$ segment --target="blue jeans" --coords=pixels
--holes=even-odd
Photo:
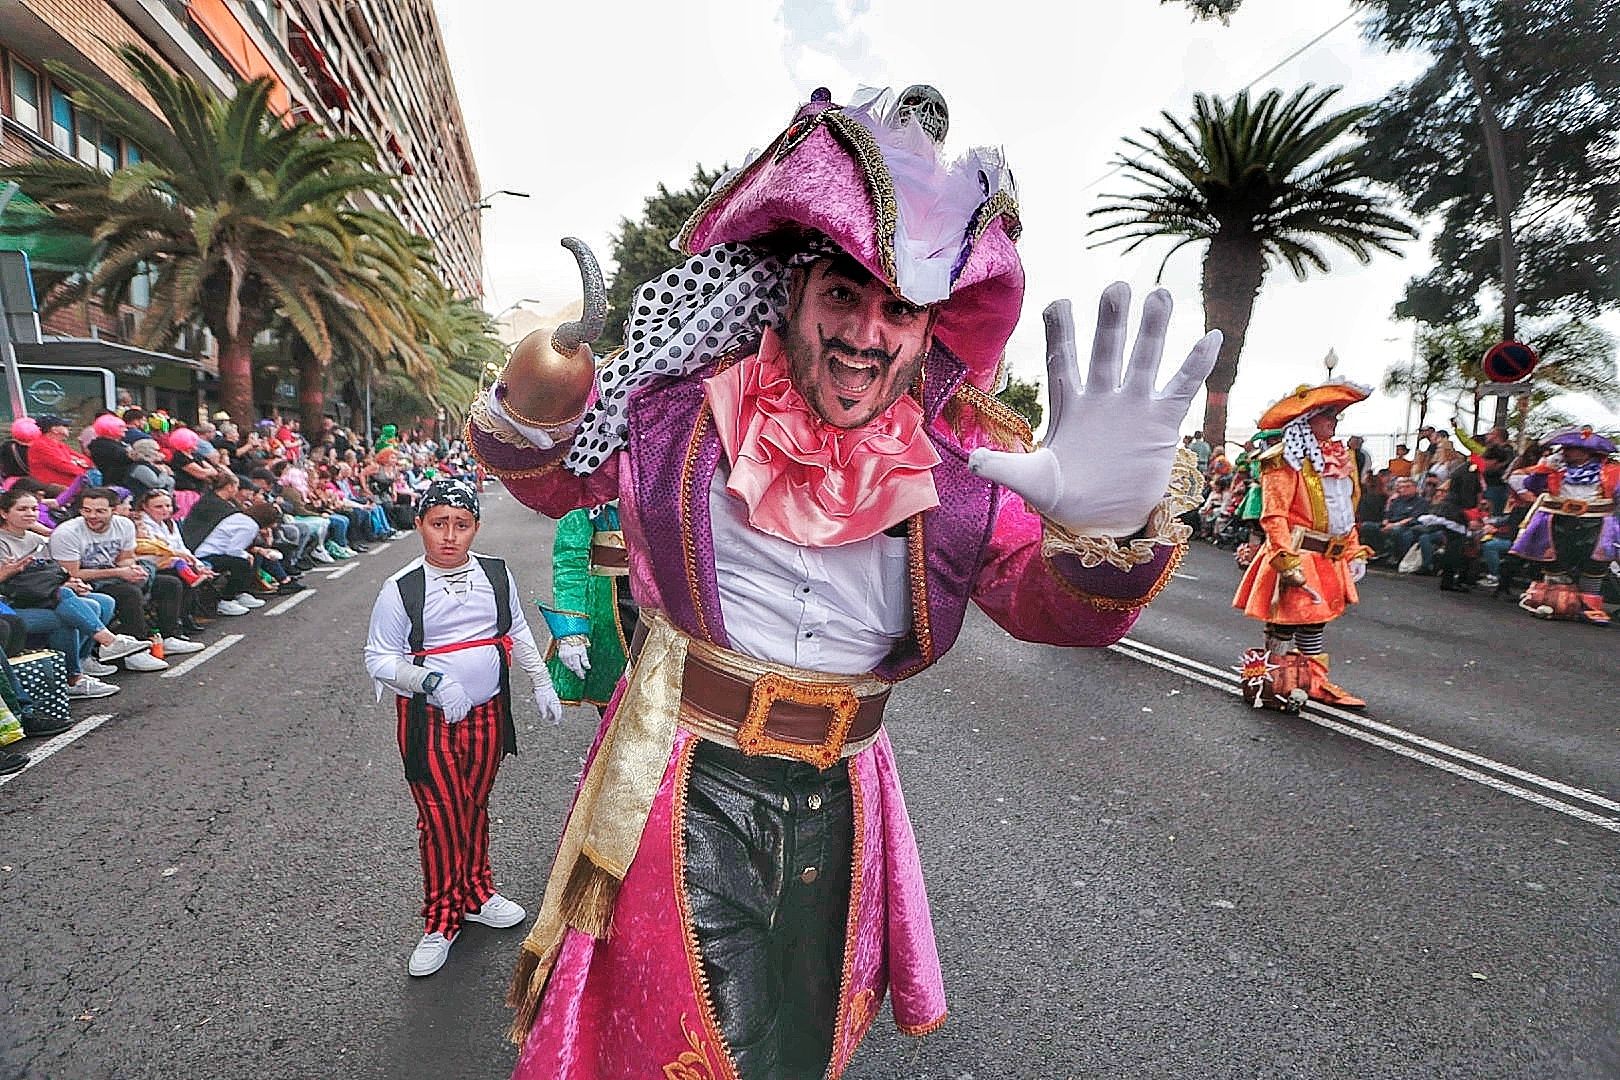
[[[1487,573],[1494,577],[1500,577],[1500,564],[1502,555],[1511,548],[1513,541],[1505,538],[1492,538],[1481,543],[1481,556]]]
[[[94,592],[81,598],[70,589],[64,587],[59,590],[57,608],[23,608],[17,612],[29,634],[47,634],[49,647],[63,653],[70,678],[78,676],[81,670],[81,660],[89,655],[94,645],[93,636],[105,628],[116,607],[113,597]]]
[[[332,514],[327,517],[330,541],[341,547],[347,547],[347,542],[350,524],[346,516],[339,514]]]

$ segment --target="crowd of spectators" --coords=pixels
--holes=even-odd
[[[1370,565],[1400,573],[1437,578],[1439,590],[1457,593],[1486,588],[1499,597],[1516,600],[1538,573],[1508,552],[1536,496],[1524,490],[1521,479],[1531,468],[1551,460],[1557,449],[1534,444],[1520,453],[1505,429],[1495,429],[1477,439],[1455,422],[1451,430],[1423,426],[1411,444],[1397,443],[1391,458],[1381,464],[1373,461],[1357,435],[1345,441],[1358,466],[1360,493],[1356,512],[1360,540],[1376,551]],[[1231,461],[1218,449],[1210,450],[1200,434],[1184,437],[1183,444],[1200,458],[1208,493],[1193,523],[1197,537],[1237,552],[1240,562],[1259,545],[1258,456],[1276,440],[1257,437]],[[1612,567],[1605,593],[1610,601],[1620,601],[1620,568]]]
[[[58,652],[61,685],[43,692],[85,701],[119,693],[116,674],[166,671],[172,658],[202,651],[210,623],[246,616],[269,600],[305,589],[301,576],[319,564],[346,560],[413,527],[415,498],[439,475],[479,482],[475,464],[459,440],[440,444],[418,431],[401,438],[393,424],[372,445],[330,419],[308,437],[295,419],[266,418],[244,432],[224,412],[194,425],[129,407],[118,413],[104,411],[80,431],[64,416],[20,418],[0,447],[0,700],[19,717],[24,736],[53,736],[73,723],[38,707],[9,660],[32,666],[40,649]],[[26,766],[27,755],[0,748],[0,774]]]

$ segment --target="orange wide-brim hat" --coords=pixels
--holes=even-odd
[[[1369,388],[1346,382],[1335,382],[1316,386],[1301,386],[1294,392],[1272,406],[1261,416],[1257,426],[1261,429],[1279,429],[1305,413],[1323,409],[1340,410],[1349,405],[1365,400],[1372,393]]]

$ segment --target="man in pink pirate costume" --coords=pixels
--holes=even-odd
[[[1089,376],[1081,382],[1067,302],[1046,310],[1053,420],[1044,447],[1028,453],[1028,431],[990,396],[1024,293],[1010,174],[992,150],[941,160],[945,105],[929,87],[838,106],[819,90],[765,150],[719,182],[679,237],[692,259],[637,292],[622,353],[606,359],[590,379],[589,327],[565,326],[547,347],[527,340],[469,423],[469,439],[484,466],[526,504],[551,516],[618,497],[643,628],[587,763],[539,914],[525,942],[511,992],[523,1080],[606,1080],[629,1076],[763,1080],[841,1075],[887,992],[900,1028],[921,1035],[945,1021],[945,996],[917,853],[881,714],[893,685],[933,664],[956,640],[970,599],[1020,639],[1064,645],[1105,646],[1122,636],[1179,562],[1198,488],[1190,453],[1178,458],[1178,428],[1219,347],[1218,334],[1203,339],[1161,392],[1154,388],[1171,304],[1163,291],[1150,295],[1127,367],[1128,288],[1115,284],[1103,294]],[[578,245],[592,311],[600,280]]]

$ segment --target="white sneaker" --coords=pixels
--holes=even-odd
[[[120,669],[115,665],[102,663],[92,657],[83,659],[80,663],[81,672],[87,676],[103,677],[115,674]]]
[[[253,596],[248,593],[241,593],[233,599],[235,603],[247,609],[255,609],[265,605],[265,601]]]
[[[219,602],[217,606],[217,613],[222,616],[239,616],[246,615],[250,609],[236,601],[227,599]]]
[[[195,653],[203,651],[207,647],[202,643],[193,641],[183,637],[164,637],[162,641],[165,655],[182,655]]]
[[[84,699],[106,697],[120,692],[120,687],[102,681],[92,676],[85,675],[77,682],[69,685],[66,692],[68,697]]]
[[[333,563],[337,560],[321,545],[317,544],[312,546],[309,552],[309,556],[315,561],[321,563]]]
[[[99,647],[98,654],[99,658],[104,664],[136,654],[149,651],[152,643],[148,640],[137,639],[128,635],[119,634],[111,641]]]
[[[488,898],[478,911],[466,913],[464,920],[497,928],[506,928],[516,925],[525,919],[526,911],[522,906],[496,893]]]
[[[424,935],[410,956],[408,967],[410,975],[419,977],[433,974],[443,966],[448,957],[452,942],[441,933],[435,932]]]
[[[125,668],[130,671],[139,672],[154,672],[166,670],[171,666],[167,661],[154,656],[149,651],[128,655],[124,660]]]

